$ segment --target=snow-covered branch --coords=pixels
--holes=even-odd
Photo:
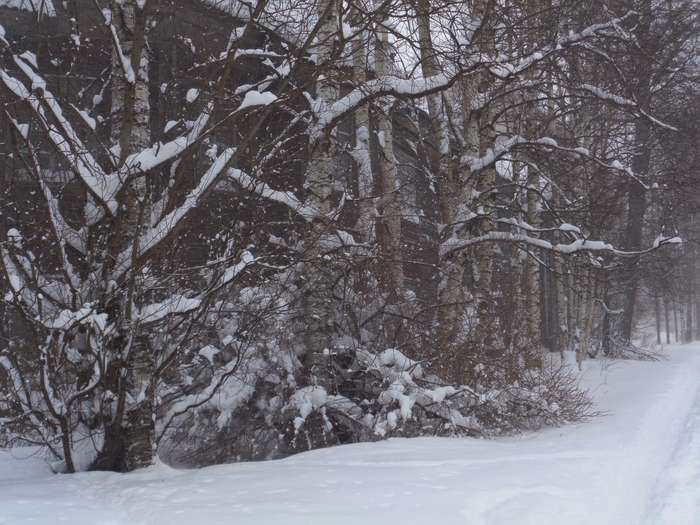
[[[618,249],[606,242],[584,239],[578,239],[570,243],[562,244],[553,244],[546,240],[524,234],[508,232],[491,232],[483,235],[466,239],[460,239],[453,237],[444,242],[441,246],[440,252],[442,257],[447,256],[454,252],[485,242],[501,242],[524,243],[539,248],[567,255],[579,252],[606,252],[612,255],[625,257],[642,255],[655,250],[662,246],[681,244],[681,238],[662,236],[656,239],[651,248],[635,251],[627,251]]]
[[[108,177],[100,167],[96,160],[82,142],[70,123],[65,117],[63,112],[54,95],[47,89],[46,82],[22,59],[13,54],[15,62],[31,81],[32,92],[20,80],[8,74],[6,70],[0,67],[0,79],[7,89],[19,99],[25,101],[34,114],[49,139],[71,168],[80,178],[94,197],[112,213],[116,212],[117,204],[115,197],[119,187],[118,180],[114,177]],[[44,109],[44,104],[49,109],[61,130],[51,123]]]
[[[579,89],[592,95],[596,98],[623,108],[628,109],[653,123],[658,126],[676,132],[680,131],[676,127],[661,121],[650,114],[635,101],[609,92],[599,87],[588,84],[581,84]]]
[[[169,236],[210,191],[217,182],[235,156],[237,150],[233,148],[228,148],[221,153],[210,167],[201,177],[196,187],[186,195],[184,202],[167,214],[153,226],[146,229],[140,236],[138,244],[139,250],[137,258],[152,250]],[[120,255],[113,274],[115,280],[119,279],[131,266],[134,256],[130,247]]]
[[[302,203],[292,192],[286,191],[274,190],[264,182],[256,179],[239,169],[229,169],[227,175],[230,179],[236,182],[248,191],[267,200],[281,204],[285,206],[303,218],[304,220],[309,221],[319,217],[319,212],[309,206]]]

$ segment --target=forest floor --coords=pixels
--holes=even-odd
[[[131,474],[90,473],[74,475],[52,475],[44,463],[22,449],[0,450],[0,525],[161,525],[376,525],[450,525],[681,525],[700,524],[700,344],[668,348],[660,362],[588,361],[580,380],[594,393],[596,408],[606,414],[587,422],[515,437],[492,440],[464,439],[400,439],[314,451],[278,461],[226,465],[188,471],[176,470],[160,465]]]

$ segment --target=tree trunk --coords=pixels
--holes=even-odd
[[[601,339],[603,352],[606,356],[611,355],[613,350],[612,346],[612,329],[610,305],[608,274],[605,274],[605,281],[602,296],[604,303],[604,309],[603,314]]]
[[[587,290],[585,304],[581,307],[585,309],[584,318],[584,331],[581,342],[576,355],[576,358],[579,369],[581,368],[583,360],[587,359],[590,349],[590,345],[594,322],[594,309],[596,297],[596,290],[595,277],[593,271],[589,269],[586,290]]]
[[[105,428],[104,444],[93,465],[94,469],[129,471],[152,464],[155,456],[155,363],[153,354],[144,337],[140,336],[138,323],[133,323],[132,307],[142,286],[140,269],[136,265],[126,276],[124,286],[126,290],[118,306],[112,305],[114,320],[122,325],[122,336],[115,340],[116,363],[109,364],[112,368],[117,367],[111,384],[120,399],[115,415]],[[134,75],[133,79],[127,79],[116,42],[113,46],[112,61],[112,139],[119,147],[117,164],[122,165],[131,153],[142,150],[150,145],[149,61],[146,42],[148,15],[137,0],[127,0],[112,3],[112,20],[116,25],[121,52],[128,60]],[[111,247],[117,254],[126,249],[138,250],[138,238],[142,229],[150,219],[150,198],[145,180],[143,176],[132,179],[125,191],[122,203],[124,211],[112,233]]]
[[[305,204],[318,211],[318,216],[306,228],[304,235],[304,268],[305,288],[303,302],[305,329],[305,361],[309,382],[323,384],[327,382],[329,372],[328,361],[333,324],[332,280],[328,274],[328,269],[322,254],[322,238],[329,233],[329,220],[334,173],[336,165],[332,139],[325,132],[310,142],[305,184],[306,194]],[[319,16],[321,27],[317,37],[317,44],[316,48],[319,64],[328,64],[331,60],[334,39],[337,32],[337,0],[321,0],[319,4]],[[323,110],[337,98],[337,87],[330,70],[317,83],[317,98]]]
[[[669,301],[668,296],[664,296],[664,316],[665,322],[666,340],[666,344],[669,345],[671,344],[671,332],[670,328],[669,309]]]
[[[674,296],[672,303],[673,316],[674,322],[674,330],[675,342],[678,343],[680,339],[679,334],[678,311],[677,312],[678,304],[677,297]]]
[[[541,313],[539,281],[539,264],[533,257],[529,256],[524,261],[524,288],[523,292],[526,329],[527,353],[525,361],[528,368],[541,368],[543,364],[543,358],[540,329],[541,321]],[[537,192],[539,188],[539,176],[535,170],[528,170],[526,197],[527,223],[538,228],[539,222],[537,207]]]
[[[493,263],[496,258],[496,245],[487,243],[479,248],[476,264],[478,279],[476,288],[477,292],[477,341],[481,351],[495,356],[496,352],[495,335],[497,330],[492,291],[494,271]],[[468,125],[465,122],[465,129],[470,129],[470,133],[465,138],[467,154],[474,155],[468,149],[483,156],[494,147],[496,138],[494,107],[487,105],[476,112],[472,110]],[[479,195],[478,208],[486,217],[478,223],[478,235],[486,235],[495,229],[490,219],[495,215],[496,194],[494,189],[496,182],[496,168],[494,164],[480,171],[476,180],[476,188]],[[479,0],[473,3],[473,17],[481,21],[480,37],[476,44],[479,52],[488,55],[495,54],[496,46],[495,23],[492,10],[495,4],[486,0]],[[488,76],[483,74],[470,82],[472,101],[488,98],[492,85]],[[473,174],[469,174],[469,179],[473,178]],[[466,197],[471,200],[472,195]]]
[[[464,310],[463,276],[464,270],[462,255],[454,254],[445,259],[440,258],[439,268],[441,280],[438,287],[436,321],[438,364],[440,374],[447,379],[464,380],[464,348],[457,348],[460,315]],[[437,186],[440,215],[440,221],[445,229],[440,233],[439,238],[441,242],[451,235],[457,218],[455,203],[459,199],[455,192],[459,190],[455,184],[454,166],[450,161],[451,152],[446,110],[440,93],[428,96],[427,105],[434,138],[437,147],[434,151],[433,167],[438,171],[434,178]],[[426,0],[417,0],[415,4],[421,60],[421,66],[424,77],[432,77],[440,72],[433,45],[430,24],[430,2]]]
[[[693,339],[693,292],[693,286],[692,277],[688,280],[687,287],[688,285],[687,291],[685,309],[685,324],[684,343],[690,343]]]
[[[370,148],[370,119],[369,104],[361,104],[354,113],[355,125],[355,145],[352,153],[357,172],[358,200],[358,216],[355,226],[355,231],[359,233],[363,241],[369,244],[374,241],[376,208],[374,200],[375,184],[372,168]],[[354,80],[357,84],[361,84],[367,80],[367,57],[369,53],[367,46],[366,34],[362,32],[353,42],[353,72]]]
[[[697,340],[700,336],[700,301],[697,295],[698,294],[694,294],[692,301],[694,305],[694,311],[695,315],[694,324],[694,330],[695,328],[693,340]]]
[[[575,284],[572,268],[568,268],[566,278],[566,292],[567,300],[566,298],[567,309],[566,313],[567,327],[567,350],[573,350],[576,329],[578,325],[576,323],[577,318],[576,313],[576,298],[574,286]]]
[[[626,232],[627,250],[637,251],[642,248],[643,226],[647,204],[645,187],[636,180],[629,180],[627,189],[628,209]],[[634,321],[634,315],[640,279],[639,268],[639,257],[631,257],[625,261],[625,274],[626,278],[621,333],[624,340],[631,341]],[[635,124],[634,140],[635,154],[631,164],[632,172],[639,178],[645,180],[649,171],[651,156],[651,124],[648,119],[638,118]],[[652,67],[644,53],[640,52],[637,70],[639,78],[637,101],[642,109],[648,110],[651,102],[651,88],[652,84],[651,71]],[[652,11],[650,0],[644,0],[636,33],[637,38],[644,50],[649,43]]]
[[[397,161],[395,157],[391,108],[379,107],[376,112],[379,150],[379,174],[381,201],[379,208],[379,246],[384,276],[383,281],[389,307],[393,310],[390,315],[398,313],[404,290],[404,275],[401,249],[402,229],[402,205],[397,176]],[[389,73],[389,62],[390,51],[388,31],[382,27],[382,19],[378,25],[377,45],[375,63],[376,72],[379,77]],[[390,321],[384,325],[389,340],[400,341],[402,321],[399,316],[395,321]]]
[[[660,299],[658,295],[655,298],[655,319],[656,323],[657,343],[660,346],[662,343],[661,328],[661,312]]]

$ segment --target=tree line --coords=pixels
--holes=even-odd
[[[695,1],[407,0],[70,0],[62,5],[46,2],[26,13],[0,5],[0,107],[4,121],[0,162],[6,181],[0,217],[0,441],[45,446],[65,472],[89,468],[127,471],[150,464],[157,454],[185,464],[272,457],[316,447],[398,435],[490,435],[578,419],[590,413],[590,404],[557,356],[571,350],[578,363],[593,356],[645,357],[648,353],[635,342],[635,326],[655,313],[659,339],[680,316],[682,340],[700,333],[700,303],[695,284],[698,161],[697,6]]]

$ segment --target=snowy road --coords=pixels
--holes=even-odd
[[[669,462],[664,468],[652,492],[644,525],[659,525],[700,524],[700,390],[696,395],[692,409],[678,438]]]
[[[656,363],[625,362],[604,366],[590,362],[582,380],[595,391],[599,409],[609,413],[588,423],[495,441],[443,439],[394,440],[315,451],[280,461],[219,466],[195,471],[175,471],[162,466],[127,475],[96,473],[53,477],[37,459],[18,461],[8,451],[0,451],[0,524],[143,525],[351,525],[365,524],[466,525],[683,525],[700,524],[700,346],[674,347],[667,361]]]

